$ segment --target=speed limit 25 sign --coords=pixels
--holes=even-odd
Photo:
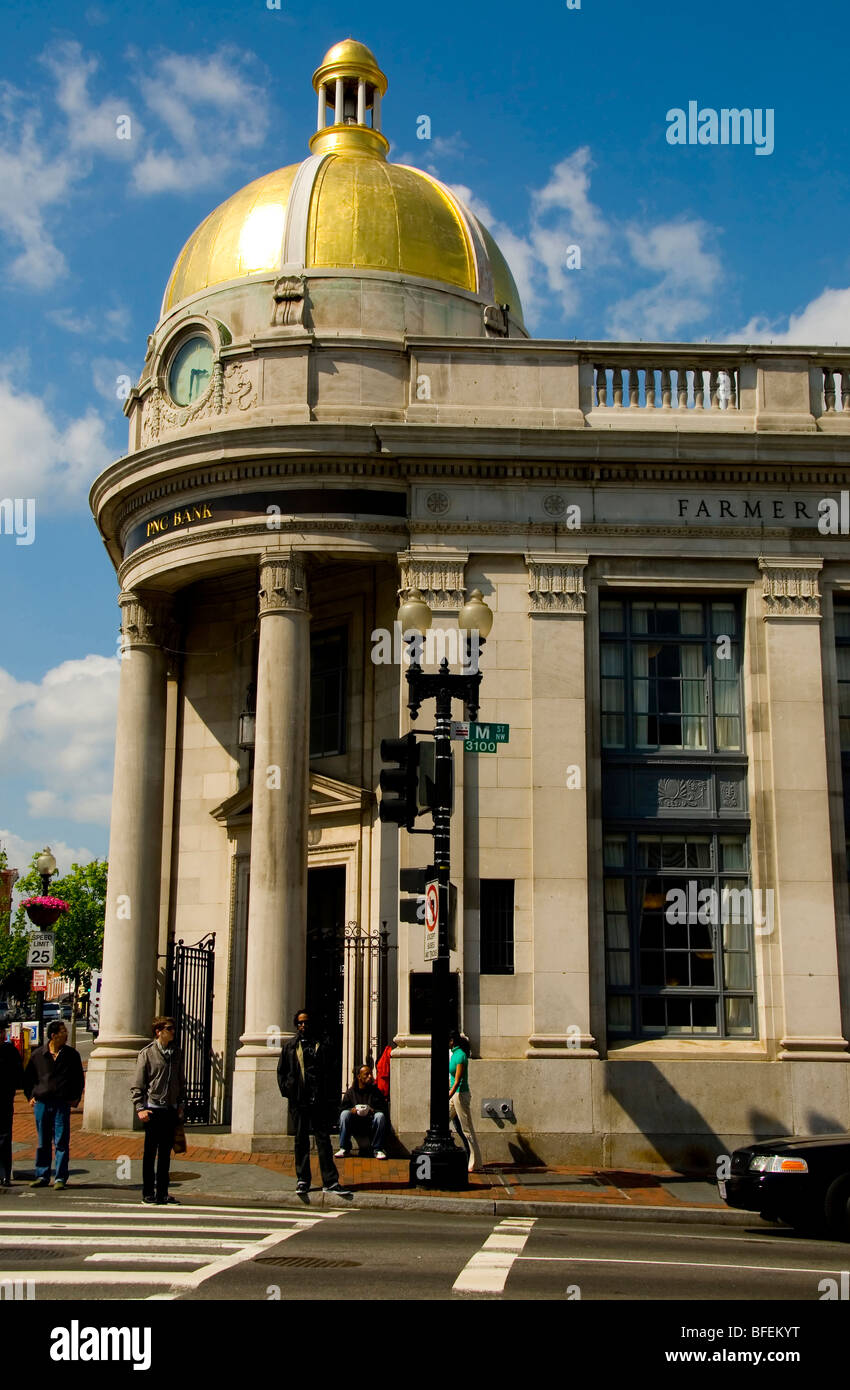
[[[54,962],[55,940],[55,933],[51,932],[32,933],[29,939],[27,963],[27,967],[51,967]]]

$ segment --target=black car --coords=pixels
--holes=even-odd
[[[850,1240],[850,1132],[812,1137],[790,1136],[756,1142],[734,1151],[731,1157],[731,1174],[725,1181],[718,1180],[719,1193],[730,1207],[757,1212],[768,1220],[780,1220],[802,1231],[827,1234],[839,1239]]]

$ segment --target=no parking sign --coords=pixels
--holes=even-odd
[[[433,960],[438,958],[439,950],[439,885],[437,881],[431,881],[426,884],[425,893],[425,931],[424,954],[425,960]]]

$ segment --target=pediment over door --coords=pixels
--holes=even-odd
[[[374,792],[311,772],[309,780],[309,812],[311,820],[337,816],[354,821],[375,801]],[[249,785],[228,798],[210,812],[215,819],[229,828],[244,826],[251,823],[253,792],[253,786]]]

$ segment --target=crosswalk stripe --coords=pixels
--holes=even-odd
[[[136,1234],[123,1236],[110,1234],[94,1235],[27,1236],[27,1246],[55,1248],[66,1246],[72,1248],[91,1245],[114,1246],[127,1246],[135,1243],[141,1248],[158,1246],[162,1240],[178,1241],[181,1245],[223,1249],[241,1249],[245,1244],[244,1240],[220,1240],[212,1237],[206,1238],[201,1236],[183,1239],[183,1232],[170,1235],[152,1233],[148,1236]],[[20,1247],[20,1240],[12,1237],[0,1237],[0,1252],[6,1244]]]
[[[148,1263],[189,1264],[197,1266],[204,1262],[198,1255],[165,1252],[156,1254],[121,1252],[107,1253],[94,1253],[85,1257],[85,1263]]]
[[[500,1293],[504,1290],[510,1271],[525,1245],[536,1218],[508,1218],[500,1223],[485,1241],[482,1249],[474,1254],[458,1276],[453,1286],[453,1292],[477,1292]]]
[[[181,1239],[185,1234],[194,1232],[215,1233],[223,1235],[239,1234],[249,1238],[257,1234],[256,1229],[237,1225],[201,1224],[183,1225],[177,1228],[153,1223],[149,1226],[140,1227],[121,1222],[104,1226],[95,1222],[87,1222],[74,1225],[67,1223],[39,1223],[37,1229],[39,1233],[69,1233],[77,1231],[101,1231],[104,1235],[121,1233],[122,1228],[131,1233],[127,1238],[132,1238],[138,1233],[146,1232],[152,1234],[157,1233],[169,1239]],[[0,1222],[0,1244],[7,1243],[15,1244],[20,1242],[21,1237],[12,1233],[4,1233],[4,1223]],[[31,1238],[28,1229],[27,1238]],[[283,1227],[274,1229],[289,1229]]]
[[[115,1219],[184,1221],[196,1218],[199,1213],[207,1213],[255,1224],[305,1222],[314,1223],[318,1221],[335,1219],[352,1213],[356,1208],[328,1211],[275,1211],[257,1215],[256,1208],[248,1209],[191,1205],[181,1210],[166,1207],[168,1213],[151,1211],[149,1207],[131,1208],[125,1203],[104,1203],[87,1207],[63,1205],[62,1218],[73,1220],[87,1216],[98,1215],[107,1220]],[[32,1223],[42,1216],[53,1215],[41,1208],[36,1211],[7,1209],[3,1211],[2,1222],[10,1221]],[[112,1212],[103,1209],[111,1206]]]

